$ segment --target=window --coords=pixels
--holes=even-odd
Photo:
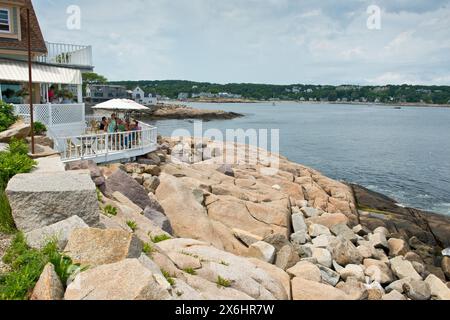
[[[9,9],[0,8],[0,32],[7,33],[8,33],[11,31],[10,24],[10,13]]]

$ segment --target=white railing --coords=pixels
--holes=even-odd
[[[145,154],[155,150],[157,143],[157,128],[139,122],[140,130],[123,132],[92,134],[73,136],[58,137],[54,138],[55,142],[55,146],[61,154],[62,161],[67,162],[78,160],[95,159],[101,159],[105,161],[121,159]]]
[[[109,133],[102,133],[84,134],[87,129],[92,129],[92,124],[94,121],[96,130],[102,117],[94,115],[85,116],[85,109],[84,104],[79,104],[73,105],[39,104],[34,106],[34,120],[43,123],[47,128],[47,134],[54,140],[55,148],[61,155],[62,161],[66,162],[89,159],[98,162],[105,162],[136,157],[156,150],[157,144],[157,128],[141,122],[139,122],[139,130],[133,131]],[[15,113],[26,121],[30,121],[30,109],[29,105],[23,104],[21,105],[14,105]]]
[[[38,57],[38,61],[43,63],[47,63],[65,65],[93,67],[92,51],[92,47],[88,46],[68,44],[46,42],[47,49],[48,53],[44,56]]]

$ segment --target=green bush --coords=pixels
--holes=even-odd
[[[44,135],[47,131],[47,129],[45,125],[40,122],[35,122],[34,125],[34,131],[35,135]]]
[[[0,152],[0,231],[9,233],[13,232],[15,228],[13,219],[11,215],[11,210],[5,193],[5,189],[8,182],[15,174],[30,172],[35,165],[35,161],[28,157],[27,152],[28,152],[28,148],[27,144],[19,140],[12,140],[9,145],[8,150],[4,152]]]
[[[7,183],[14,175],[22,173],[27,173],[31,171],[36,164],[36,162],[30,158],[29,158],[27,154],[28,150],[28,146],[24,142],[16,140],[12,140],[9,146],[9,149],[5,152],[0,152],[0,184],[6,185]]]
[[[7,130],[10,126],[16,122],[17,118],[14,114],[12,105],[4,103],[5,102],[0,101],[0,132],[3,131]]]
[[[12,270],[8,273],[0,276],[0,300],[24,300],[28,299],[43,270],[47,263],[52,263],[55,267],[56,272],[63,284],[67,284],[67,279],[77,271],[82,270],[79,265],[74,265],[71,259],[61,254],[58,250],[58,246],[56,241],[51,241],[41,250],[30,249],[27,245],[23,233],[18,233],[4,256],[3,260]]]

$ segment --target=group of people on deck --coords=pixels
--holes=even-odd
[[[109,133],[123,132],[136,131],[141,131],[141,129],[139,125],[139,122],[135,120],[131,122],[129,119],[123,120],[119,118],[118,118],[116,114],[112,114],[110,119],[103,117],[99,127],[100,131],[103,131]]]
[[[103,117],[100,123],[99,127],[100,131],[111,133],[125,133],[129,132],[129,134],[120,135],[120,138],[122,146],[126,146],[130,147],[130,144],[135,144],[139,137],[138,133],[134,134],[133,132],[138,132],[142,130],[140,126],[138,121],[134,120],[131,122],[129,118],[125,120],[119,118],[116,114],[112,114],[110,119]]]

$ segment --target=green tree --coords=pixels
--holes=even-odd
[[[93,72],[87,72],[89,73],[84,73],[82,74],[83,84],[83,95],[87,94],[86,93],[86,88],[88,84],[104,84],[108,82],[107,78],[103,76]]]

